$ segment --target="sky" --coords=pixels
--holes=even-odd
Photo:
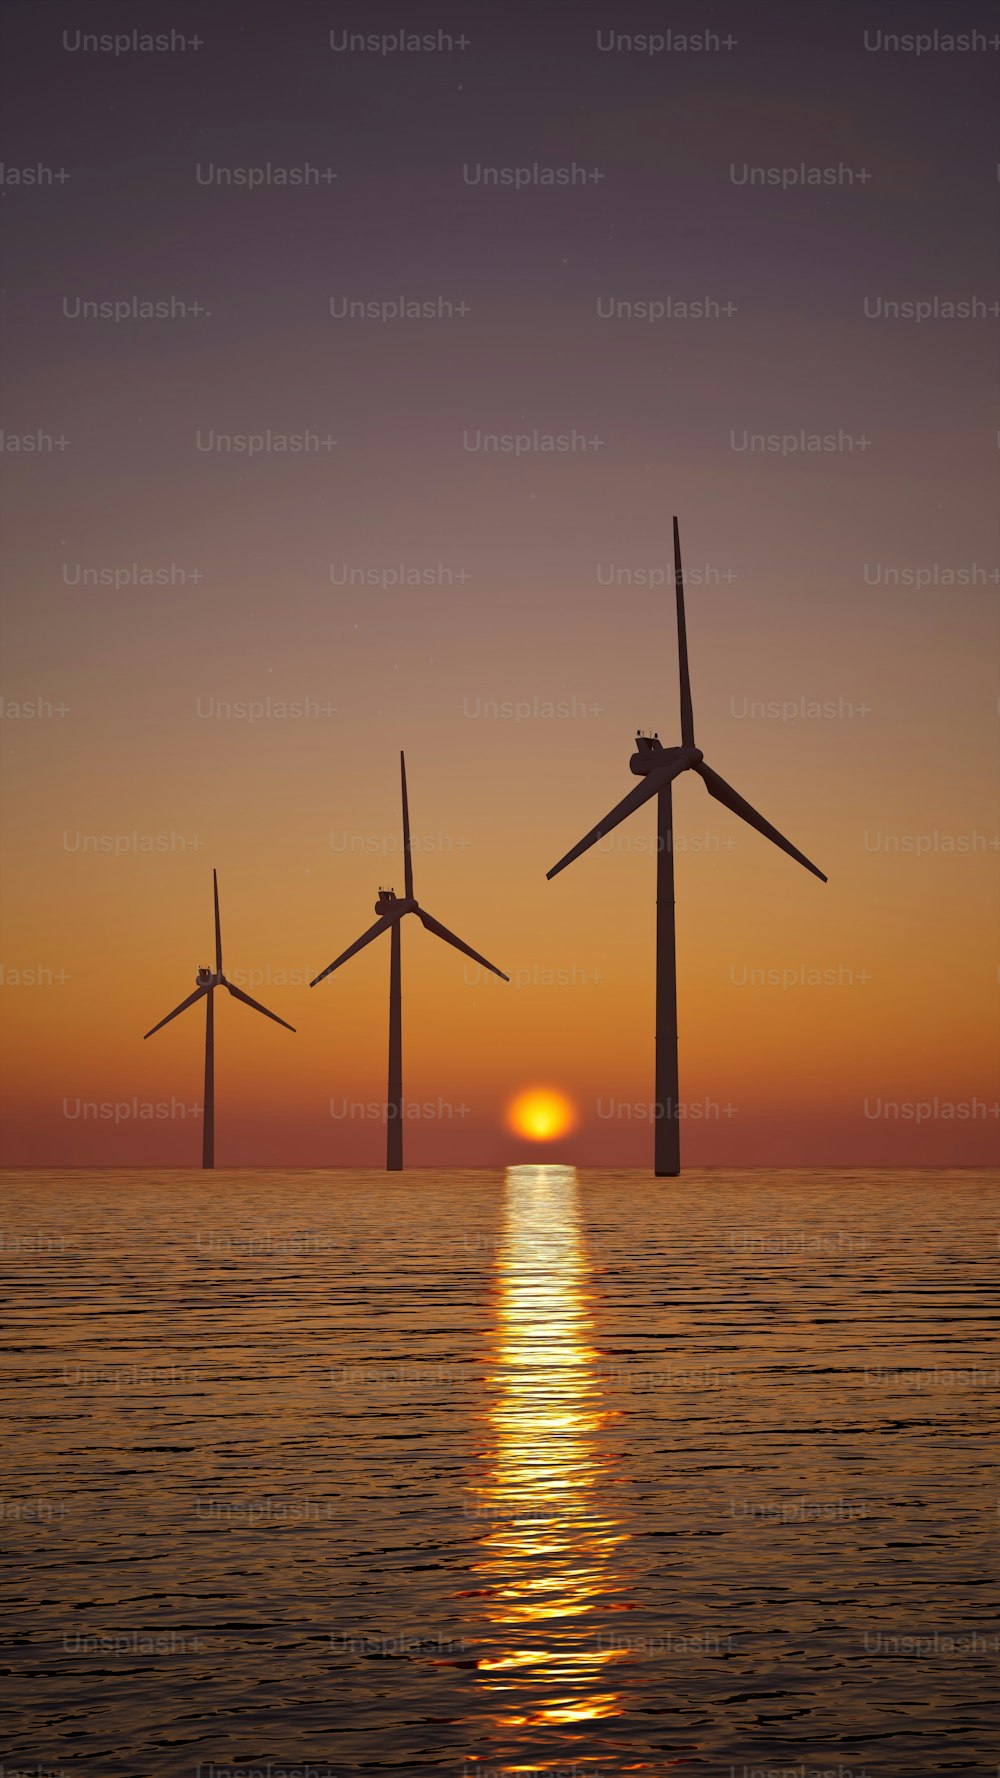
[[[512,977],[503,985],[408,921],[402,939],[407,1158],[415,1165],[500,1165],[536,1154],[504,1122],[512,1094],[548,1083],[576,1105],[576,1128],[545,1154],[577,1165],[647,1165],[651,1148],[655,815],[650,806],[551,883],[544,872],[626,792],[636,728],[680,741],[669,532],[676,512],[684,548],[696,738],[708,761],[830,877],[825,886],[711,800],[693,773],[674,789],[683,1144],[691,1166],[983,1165],[998,1149],[998,696],[996,11],[988,5],[710,5],[547,8],[272,5],[9,5],[5,23],[3,382],[2,973],[6,1165],[193,1165],[200,1153],[202,1007],[142,1042],[212,958],[212,868],[218,868],[228,976],[297,1028],[294,1036],[217,995],[217,1133],[220,1166],[379,1166],[382,1157],[389,955],[384,938],[312,991],[307,983],[371,923],[379,885],[401,886],[398,755],[406,749],[419,900]]]

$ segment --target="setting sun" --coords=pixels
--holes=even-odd
[[[547,1086],[522,1090],[510,1102],[507,1112],[507,1126],[519,1135],[535,1141],[549,1141],[566,1133],[574,1127],[576,1120],[575,1105],[562,1093]]]

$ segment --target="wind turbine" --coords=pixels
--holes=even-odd
[[[196,978],[197,990],[143,1036],[145,1040],[197,1001],[206,997],[206,1035],[202,1167],[214,1169],[214,990],[224,985],[231,995],[291,1031],[295,1029],[226,979],[222,967],[222,948],[217,873],[213,870],[216,965],[214,974],[207,966],[200,966]]]
[[[655,1175],[672,1177],[680,1173],[674,879],[672,840],[672,783],[681,773],[692,769],[700,775],[711,795],[824,882],[827,877],[709,766],[695,743],[688,660],[679,530],[676,516],[673,525],[680,692],[681,746],[663,748],[657,734],[636,733],[637,748],[630,761],[630,771],[644,779],[546,874],[551,879],[651,798],[657,797],[658,831],[656,940]]]
[[[313,987],[383,933],[389,930],[391,943],[390,964],[387,1122],[387,1171],[400,1171],[403,1166],[403,1105],[401,1017],[401,921],[406,914],[415,913],[426,929],[507,982],[510,978],[422,909],[414,897],[408,803],[404,754],[400,752],[404,862],[404,898],[397,898],[393,889],[380,887],[375,912],[379,917],[373,925],[309,984]]]

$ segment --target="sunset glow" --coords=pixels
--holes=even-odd
[[[569,1132],[576,1124],[576,1111],[571,1101],[558,1090],[547,1087],[536,1087],[519,1092],[509,1105],[507,1115],[509,1127],[518,1134],[534,1141],[547,1142]]]
[[[307,6],[180,54],[119,56],[64,47],[48,7],[15,7],[3,209],[16,285],[0,437],[6,482],[0,1004],[8,1101],[4,1164],[188,1167],[202,1154],[203,1036],[190,1013],[143,1041],[211,952],[213,868],[218,870],[229,979],[296,1029],[284,1035],[226,1000],[217,1007],[218,1166],[376,1167],[385,1156],[388,943],[371,946],[314,992],[309,982],[371,922],[380,884],[404,887],[398,760],[408,758],[415,894],[435,917],[510,975],[509,985],[408,922],[402,945],[407,1166],[504,1166],[510,1157],[509,1101],[554,1074],[579,1110],[574,1130],[515,1127],[520,1141],[559,1139],[579,1167],[648,1165],[654,1081],[657,817],[644,806],[551,882],[545,873],[637,783],[629,765],[638,728],[681,741],[670,516],[683,529],[690,677],[698,741],[708,763],[829,876],[820,884],[685,773],[673,789],[679,1060],[686,1164],[718,1166],[986,1165],[996,1154],[997,949],[995,397],[983,368],[989,315],[919,324],[886,311],[926,276],[944,300],[993,288],[992,235],[978,221],[995,163],[988,54],[915,58],[913,73],[956,82],[943,103],[853,37],[852,8],[834,8],[811,49],[803,9],[754,10],[756,47],[647,58],[600,48],[586,27],[536,19],[538,57],[495,34],[451,57],[334,53]],[[509,187],[485,175],[548,139],[595,180]],[[224,148],[251,130],[248,169],[316,170],[310,184],[228,185]],[[771,187],[752,172],[845,164],[844,187]],[[793,68],[779,106],[747,99],[759,71]],[[351,124],[330,99],[334,76],[360,94]],[[42,157],[52,183],[15,183],[14,143],[26,172]],[[871,119],[852,162],[845,145],[861,104]],[[125,113],[118,79],[126,63],[140,81]],[[132,316],[131,300],[165,302],[168,315]],[[83,311],[124,299],[119,321]],[[256,95],[275,80],[275,119]]]

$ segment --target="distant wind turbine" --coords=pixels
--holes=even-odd
[[[404,899],[398,899],[393,889],[380,889],[374,911],[380,916],[369,929],[309,984],[313,987],[383,933],[389,931],[391,935],[390,969],[387,1122],[387,1171],[399,1171],[403,1165],[403,1107],[401,1017],[401,921],[406,914],[415,913],[426,929],[507,982],[509,977],[424,911],[414,898],[408,803],[404,754],[400,753],[405,887]]]
[[[200,999],[206,998],[206,1034],[202,1164],[204,1168],[214,1168],[214,1009],[213,998],[216,987],[225,986],[231,995],[291,1031],[295,1029],[226,979],[222,969],[222,947],[217,874],[213,869],[213,879],[216,957],[215,974],[206,966],[200,966],[196,978],[196,991],[144,1035],[144,1041]]]
[[[654,1154],[656,1176],[675,1176],[680,1173],[674,879],[672,840],[672,781],[684,771],[695,770],[712,796],[825,882],[826,876],[708,765],[695,742],[687,647],[682,570],[678,522],[674,517],[673,528],[680,692],[681,746],[664,748],[657,735],[637,734],[637,750],[630,759],[630,770],[645,780],[618,803],[603,819],[546,874],[551,879],[651,798],[657,797],[658,819],[656,949],[656,1024]]]

